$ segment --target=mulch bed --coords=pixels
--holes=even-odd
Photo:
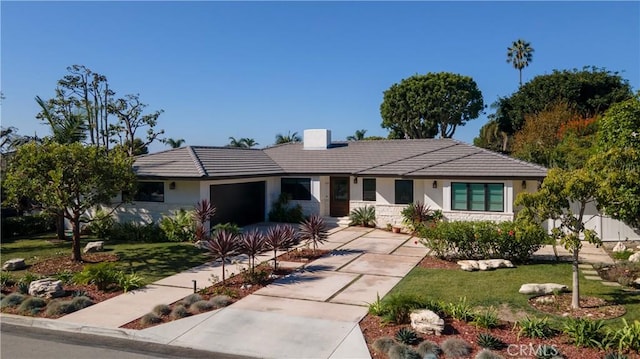
[[[572,296],[570,292],[558,295],[546,295],[534,297],[529,300],[529,304],[533,307],[542,312],[564,317],[583,318],[595,320],[602,320],[620,317],[626,313],[626,309],[621,305],[617,305],[606,302],[604,299],[595,297],[580,297],[580,309],[572,309],[571,304]]]
[[[301,263],[310,262],[320,258],[326,255],[332,251],[328,250],[323,250],[317,249],[314,251],[309,248],[298,248],[292,250],[277,257],[277,261],[297,262]]]
[[[28,269],[31,272],[44,275],[52,275],[63,271],[78,272],[82,271],[82,270],[86,264],[92,264],[104,262],[115,262],[119,259],[117,255],[110,253],[90,253],[82,255],[83,262],[78,262],[72,261],[69,255],[66,255],[54,257],[38,262],[30,266]]]

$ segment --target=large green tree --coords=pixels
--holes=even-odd
[[[598,181],[597,199],[600,206],[607,215],[625,222],[636,228],[640,228],[640,92],[630,99],[614,105],[608,110],[601,120],[598,135],[598,153],[590,160],[589,165],[595,170]]]
[[[592,171],[586,168],[570,171],[555,168],[549,171],[539,190],[534,193],[521,193],[517,198],[515,204],[524,208],[518,215],[527,219],[536,220],[552,219],[553,223],[552,234],[572,255],[572,308],[579,308],[579,253],[582,247],[581,237],[589,243],[600,244],[601,242],[594,231],[585,228],[584,215],[587,206],[595,201],[597,186],[597,181]]]
[[[380,108],[382,120],[382,127],[389,129],[391,138],[433,138],[438,134],[443,138],[451,138],[454,134],[457,127],[465,125],[467,121],[477,118],[484,108],[482,94],[474,80],[471,77],[445,72],[415,75],[393,85],[384,92],[384,98]]]
[[[80,233],[81,217],[90,209],[99,204],[109,203],[120,191],[134,192],[136,180],[132,167],[132,160],[125,152],[116,150],[109,151],[95,146],[85,146],[79,143],[61,144],[49,141],[43,144],[29,143],[19,148],[9,165],[4,183],[9,201],[15,203],[25,196],[32,199],[41,206],[42,210],[55,213],[63,208],[64,217],[71,222],[73,235],[72,240],[72,260],[81,262]]]
[[[522,39],[517,39],[519,40],[513,42],[511,46],[507,50],[507,63],[511,63],[515,69],[519,70],[519,85],[522,86],[522,70],[529,65],[530,62],[532,62],[533,54],[534,50],[530,43]]]
[[[618,73],[599,68],[589,67],[579,70],[555,70],[550,74],[537,76],[519,88],[519,90],[508,97],[502,97],[492,105],[496,112],[490,116],[498,122],[500,129],[511,135],[523,128],[526,115],[535,115],[560,102],[564,102],[582,118],[592,118],[603,113],[613,104],[629,99],[632,95],[631,88],[627,80],[623,79]]]

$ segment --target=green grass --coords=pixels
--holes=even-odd
[[[145,282],[149,283],[188,269],[206,262],[211,258],[204,252],[196,248],[190,243],[165,242],[161,243],[111,243],[106,240],[104,248],[106,252],[114,253],[119,256],[119,266],[128,273],[132,271],[144,277]],[[0,262],[15,258],[24,258],[28,265],[36,263],[45,259],[57,256],[71,256],[71,241],[60,242],[54,241],[55,237],[54,233],[22,239],[17,239],[0,245]],[[88,242],[98,239],[83,237],[81,241],[82,248]],[[21,277],[29,268],[24,271],[17,271],[12,273],[17,277]]]
[[[513,269],[499,269],[494,271],[478,272],[467,272],[459,270],[428,269],[416,267],[392,290],[390,294],[400,293],[420,296],[430,299],[447,302],[456,302],[461,297],[466,297],[468,302],[473,306],[491,306],[498,307],[503,304],[508,304],[513,310],[521,310],[536,315],[544,315],[528,305],[529,296],[518,293],[520,286],[526,283],[546,283],[551,282],[565,284],[570,288],[572,271],[570,263],[542,263],[538,264],[521,265]],[[595,296],[624,305],[627,311],[624,317],[629,321],[640,320],[640,296],[631,292],[626,292],[618,288],[604,286],[598,281],[585,280],[581,275],[580,284],[581,296]],[[622,322],[619,318],[608,323],[617,325]]]

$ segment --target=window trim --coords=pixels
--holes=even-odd
[[[377,200],[377,182],[375,178],[364,178],[362,181],[362,199],[363,201],[374,202]],[[366,193],[370,195],[371,195],[371,189],[367,190],[365,188],[365,183],[369,182],[367,183],[373,183],[373,197],[369,197],[365,195]]]
[[[410,179],[396,179],[394,183],[394,204],[400,204],[404,205],[406,204],[410,204],[414,202],[415,191],[414,190],[414,181]],[[407,202],[403,201],[399,201],[398,193],[399,193],[398,189],[398,185],[401,183],[410,183],[411,199]]]
[[[451,193],[450,197],[451,209],[453,211],[485,212],[500,213],[505,213],[505,194],[504,192],[505,184],[500,182],[489,182],[485,183],[477,182],[451,182]],[[471,189],[472,185],[483,185],[483,209],[473,209],[473,193]],[[466,191],[465,209],[456,208],[455,194],[454,185],[465,185]],[[492,202],[490,200],[490,186],[501,186],[501,195],[500,210],[492,210],[491,207]],[[493,204],[497,204],[496,200]]]
[[[312,199],[311,178],[307,177],[282,177],[280,183],[280,192],[290,194],[289,199],[297,201],[309,201]],[[287,185],[291,186],[300,187],[306,188],[303,194],[302,191],[297,191],[294,189],[293,193],[283,191],[285,187],[284,182],[289,181],[294,182]]]

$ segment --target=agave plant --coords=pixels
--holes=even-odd
[[[300,225],[299,235],[301,240],[312,246],[313,253],[315,254],[318,245],[323,243],[327,240],[328,236],[328,229],[322,217],[317,215],[313,215],[307,220],[303,221]]]
[[[216,231],[212,237],[203,241],[203,247],[209,251],[216,259],[221,259],[222,265],[222,284],[225,285],[225,262],[227,258],[235,254],[238,249],[238,245],[237,236],[233,233],[223,230],[219,231]]]
[[[376,223],[376,219],[375,208],[374,206],[365,206],[363,207],[356,208],[351,211],[349,215],[350,219],[350,225],[354,225],[368,227],[375,227]]]
[[[298,243],[298,237],[294,228],[290,225],[277,225],[277,226],[269,228],[264,238],[267,250],[273,250],[274,256],[273,258],[274,262],[274,269],[278,268],[277,267],[277,250],[286,250],[290,248],[294,245]]]
[[[254,230],[240,234],[240,238],[239,247],[239,252],[248,256],[249,258],[249,262],[250,272],[253,273],[255,268],[255,257],[266,250],[265,241],[265,237],[258,229],[254,229]]]

